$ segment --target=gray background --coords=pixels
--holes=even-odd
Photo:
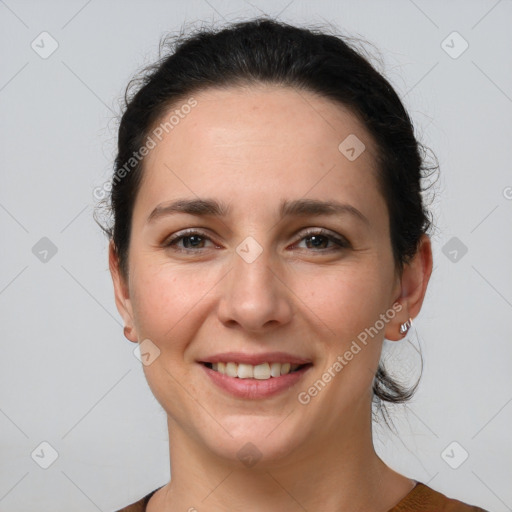
[[[512,510],[511,374],[512,252],[511,226],[512,212],[512,59],[512,1],[326,1],[278,0],[251,2],[242,0],[138,1],[0,1],[0,33],[2,64],[0,69],[1,153],[0,224],[1,228],[0,303],[2,347],[0,362],[0,511],[112,511],[165,483],[169,477],[167,432],[164,413],[149,390],[133,345],[123,337],[122,322],[116,310],[107,260],[107,240],[91,217],[95,202],[92,191],[108,179],[114,158],[119,100],[130,77],[156,56],[161,34],[179,29],[184,22],[241,20],[265,12],[289,22],[322,24],[329,19],[344,33],[367,39],[381,51],[382,68],[409,108],[421,140],[433,149],[441,165],[441,177],[435,187],[434,271],[424,306],[406,343],[384,348],[396,363],[397,371],[419,364],[412,345],[421,345],[426,366],[418,393],[409,405],[392,410],[399,437],[376,425],[376,449],[390,466],[451,496],[497,512]],[[46,58],[52,43],[45,31],[59,44],[57,50]],[[46,469],[40,466],[52,462],[52,449],[59,457]]]

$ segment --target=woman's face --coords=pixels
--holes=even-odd
[[[234,460],[247,456],[269,461],[289,455],[299,446],[304,457],[315,441],[329,443],[368,424],[372,385],[384,336],[395,340],[399,324],[407,319],[405,312],[399,313],[400,279],[395,273],[386,205],[377,187],[373,142],[364,127],[349,111],[328,100],[309,93],[288,88],[262,87],[211,89],[194,95],[197,104],[168,131],[145,158],[144,178],[134,206],[129,253],[129,278],[125,289],[115,276],[117,306],[131,330],[132,341],[144,342],[141,352],[147,353],[144,371],[152,392],[168,414],[171,431],[211,453]],[[164,209],[177,201],[213,201],[222,208],[194,206]],[[208,367],[216,363],[246,363],[239,367],[229,364],[230,376]],[[286,374],[287,364],[305,364],[296,372]],[[344,205],[338,209],[322,206],[324,201]],[[167,246],[171,237],[186,235]]]

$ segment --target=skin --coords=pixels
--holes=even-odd
[[[386,512],[410,492],[415,482],[390,469],[374,452],[371,425],[372,380],[379,362],[383,339],[400,340],[399,325],[419,313],[433,266],[430,239],[424,234],[416,256],[398,276],[392,256],[387,208],[375,178],[375,145],[366,129],[350,111],[313,93],[273,85],[205,90],[193,95],[199,104],[164,137],[145,159],[144,177],[133,211],[128,277],[121,276],[112,242],[109,257],[117,307],[126,325],[125,335],[133,342],[149,339],[161,352],[144,370],[149,386],[167,414],[172,478],[149,502],[147,511],[258,511],[305,510]],[[313,366],[299,383],[275,397],[256,400],[234,398],[211,384],[197,360],[204,356],[227,351],[254,353],[283,351],[312,360]],[[395,304],[402,308],[306,406],[297,401],[298,392],[307,390],[350,346],[355,338]],[[302,198],[339,201],[354,206],[368,218],[368,225],[351,215],[278,218],[280,200]],[[176,198],[213,198],[231,205],[232,213],[224,218],[178,213],[147,224],[146,219],[156,206]],[[347,239],[351,246],[335,250],[336,244],[326,239],[317,247],[302,233],[307,228],[324,228]],[[199,227],[205,236],[193,245],[164,248],[163,242],[172,234]],[[355,134],[367,148],[355,161],[349,161],[337,148],[349,134]],[[235,250],[248,235],[254,238],[263,250],[256,260],[249,264]],[[236,454],[249,441],[262,453],[259,462],[248,468]]]

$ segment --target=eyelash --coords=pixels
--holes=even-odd
[[[314,236],[321,236],[326,238],[330,241],[337,245],[337,247],[327,249],[313,250],[313,252],[327,253],[339,251],[350,247],[350,243],[343,237],[338,237],[333,235],[325,229],[318,228],[316,229],[310,229],[303,233],[303,235],[300,239],[299,242],[307,238]],[[202,232],[194,229],[190,229],[180,234],[172,236],[164,241],[162,245],[165,248],[171,248],[176,251],[180,252],[191,253],[204,250],[204,248],[193,249],[187,248],[176,248],[176,244],[186,238],[196,235],[200,236],[203,240],[212,241],[211,238]]]

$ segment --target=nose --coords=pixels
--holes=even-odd
[[[224,280],[222,294],[219,304],[218,311],[219,319],[228,327],[238,326],[246,331],[263,333],[272,328],[277,328],[288,323],[293,316],[293,293],[286,285],[285,269],[276,261],[271,258],[270,249],[265,248],[253,262],[234,252],[232,267]]]

